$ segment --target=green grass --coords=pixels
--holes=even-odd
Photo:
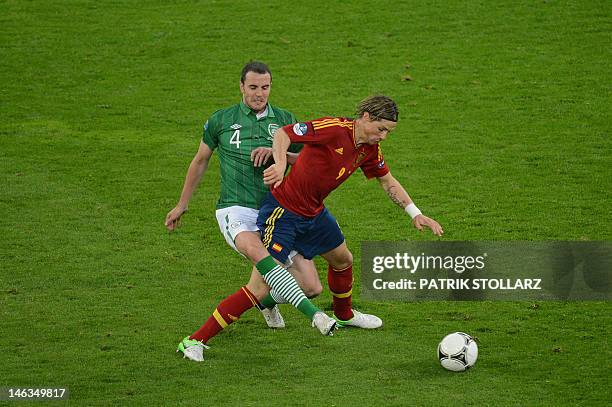
[[[204,119],[217,109],[239,101],[238,75],[243,63],[254,57],[269,62],[275,76],[271,101],[304,118],[351,114],[356,101],[376,91],[398,100],[402,115],[396,132],[382,145],[387,161],[423,211],[443,223],[447,240],[608,240],[612,239],[610,109],[611,4],[605,1],[373,2],[267,2],[258,7],[247,1],[228,2],[0,1],[0,256],[2,267],[0,275],[0,386],[69,386],[72,404],[239,405],[609,405],[611,308],[608,302],[489,302],[356,303],[386,320],[379,332],[342,331],[332,338],[321,338],[294,309],[282,308],[289,326],[284,331],[268,331],[254,310],[213,340],[204,364],[188,363],[172,353],[178,340],[198,327],[222,298],[246,282],[250,266],[225,245],[212,214],[218,191],[218,161],[213,161],[180,231],[168,236],[161,221],[177,200],[186,168],[196,149]],[[393,207],[378,186],[359,175],[351,178],[326,201],[338,220],[358,261],[363,240],[434,239],[412,229],[405,214]],[[481,353],[477,366],[465,374],[450,374],[437,365],[434,350],[440,338],[454,329],[470,332],[479,337]],[[326,290],[316,303],[329,308],[330,297]]]

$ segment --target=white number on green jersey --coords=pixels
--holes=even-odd
[[[240,137],[240,130],[238,129],[236,130],[235,130],[231,138],[230,139],[230,144],[235,144],[238,149],[240,148],[240,142],[241,144]]]

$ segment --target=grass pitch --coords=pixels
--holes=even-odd
[[[176,342],[199,326],[222,298],[246,282],[250,267],[225,245],[213,217],[219,178],[216,158],[193,200],[181,231],[168,236],[162,220],[177,200],[187,165],[196,151],[202,124],[214,110],[238,102],[239,69],[252,57],[268,62],[275,76],[271,101],[306,119],[333,114],[349,116],[358,100],[377,91],[397,99],[402,115],[396,132],[382,146],[393,173],[407,188],[421,209],[444,225],[446,240],[609,240],[612,236],[610,204],[611,179],[610,104],[611,3],[604,1],[395,2],[291,3],[208,2],[0,1],[0,206],[1,258],[0,289],[0,386],[69,386],[72,404],[241,405],[610,405],[610,303],[572,302],[361,303],[357,295],[356,306],[382,316],[386,327],[374,332],[347,330],[322,339],[295,310],[283,307],[288,329],[271,332],[254,310],[213,340],[204,364],[187,363],[173,354]],[[431,234],[418,234],[377,185],[355,175],[327,200],[358,260],[360,240],[435,239]],[[454,375],[437,366],[435,345],[448,331],[462,330],[478,336],[481,354],[475,369]],[[326,291],[315,303],[327,308],[331,298]]]

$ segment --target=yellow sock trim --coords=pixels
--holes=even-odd
[[[334,297],[339,298],[346,298],[351,296],[352,294],[352,288],[351,290],[345,293],[340,293],[340,294],[332,292],[331,292]]]
[[[224,329],[228,326],[227,322],[226,322],[216,308],[213,313],[213,316],[221,327]]]

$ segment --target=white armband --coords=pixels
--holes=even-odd
[[[423,214],[422,213],[414,203],[411,203],[405,207],[405,210],[411,217],[413,219],[417,216],[421,214]]]

